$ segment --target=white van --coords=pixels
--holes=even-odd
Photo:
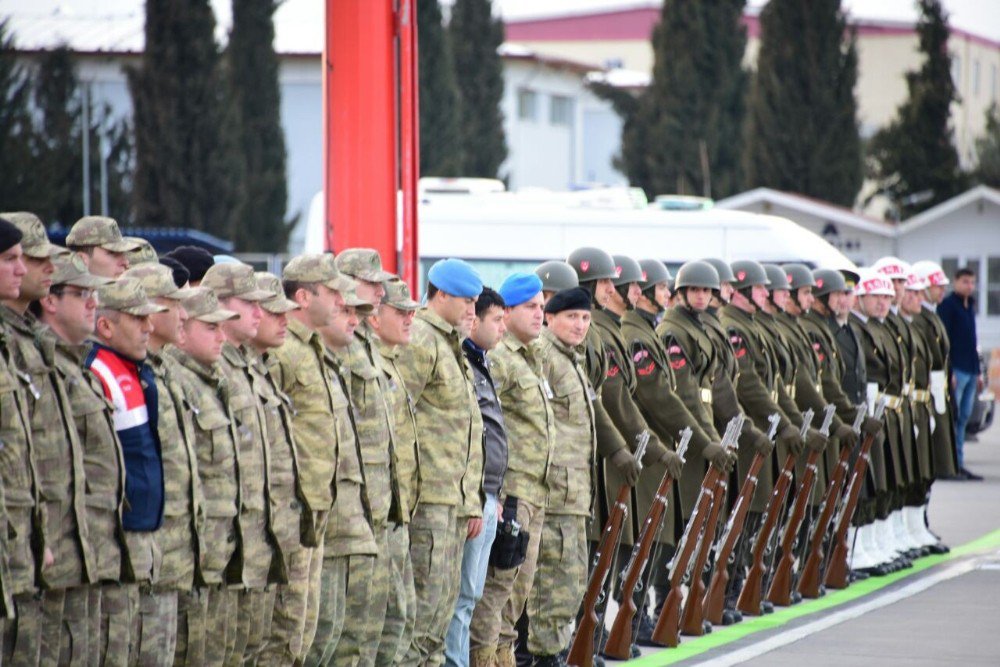
[[[657,205],[649,206],[634,189],[624,188],[567,192],[529,191],[513,193],[494,188],[478,188],[472,192],[454,186],[447,191],[437,186],[436,179],[421,179],[418,240],[421,286],[428,267],[440,258],[461,257],[476,266],[487,285],[498,286],[512,271],[529,271],[545,260],[565,258],[575,247],[592,246],[642,259],[655,258],[665,262],[672,271],[688,260],[717,256],[727,261],[746,259],[776,263],[801,262],[813,267],[856,268],[853,263],[826,241],[789,220],[775,216],[716,209],[688,211],[661,210]],[[312,207],[308,222],[306,252],[322,251],[322,205]]]

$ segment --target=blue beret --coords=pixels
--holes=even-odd
[[[469,298],[478,297],[484,286],[479,275],[471,265],[461,259],[449,258],[451,259],[440,260],[432,265],[428,273],[428,281],[440,290],[450,295],[462,298]]]
[[[514,307],[526,302],[542,291],[543,284],[540,278],[535,274],[518,272],[507,277],[499,288],[499,292],[507,307]]]

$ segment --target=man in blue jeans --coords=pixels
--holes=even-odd
[[[447,632],[445,652],[446,665],[457,667],[469,667],[469,631],[474,608],[483,593],[492,546],[496,535],[500,491],[507,466],[508,454],[506,430],[496,389],[490,371],[490,363],[487,353],[499,343],[506,330],[504,322],[505,302],[495,290],[484,287],[476,302],[475,310],[476,314],[469,337],[463,343],[463,350],[473,371],[474,386],[484,425],[483,441],[484,459],[483,491],[485,496],[481,533],[466,540],[462,560],[460,590],[454,613]]]
[[[975,289],[975,273],[967,268],[962,268],[956,272],[953,284],[953,292],[940,303],[937,312],[945,327],[951,344],[952,384],[956,408],[956,454],[958,466],[958,479],[981,480],[981,476],[972,473],[964,467],[963,449],[966,429],[977,394],[982,388],[975,321],[976,305],[972,295]]]

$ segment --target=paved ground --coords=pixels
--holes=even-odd
[[[664,664],[698,664],[799,665],[806,663],[811,667],[877,664],[881,667],[951,664],[1000,665],[1000,551],[988,551],[947,561],[894,583],[883,589],[832,609],[799,618],[777,628],[755,633],[678,663],[671,651],[644,650],[642,667]],[[936,482],[930,508],[931,526],[949,545],[956,547],[1000,529],[1000,429],[995,428],[979,436],[979,441],[966,444],[966,466],[986,478],[980,482]]]

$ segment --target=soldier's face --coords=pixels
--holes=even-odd
[[[469,336],[480,348],[488,351],[494,349],[506,331],[506,325],[504,321],[504,309],[497,306],[491,306],[483,314],[474,318]]]
[[[104,277],[116,279],[129,268],[129,264],[126,253],[122,253],[109,251],[99,246],[95,246],[89,255],[82,255],[87,263],[89,271],[93,274]]]
[[[563,343],[568,346],[573,347],[581,344],[586,337],[591,321],[591,312],[583,310],[568,310],[557,313],[546,314],[546,323],[551,332]]]
[[[385,295],[385,289],[383,283],[369,281],[360,279],[356,279],[357,284],[356,289],[356,295],[361,299],[367,301],[377,308],[381,304],[381,300]]]
[[[900,304],[904,297],[906,290],[905,286],[907,281],[903,280],[893,279],[892,283],[894,287],[896,295],[894,301],[896,304]]]
[[[667,283],[659,283],[654,286],[654,298],[656,305],[663,309],[668,309],[671,297],[671,293]]]
[[[922,292],[915,290],[906,290],[904,294],[901,306],[903,312],[909,315],[915,315],[920,313],[921,308]]]
[[[892,296],[884,295],[864,295],[860,297],[861,308],[867,316],[879,319],[884,319],[888,313],[891,305],[894,300]]]
[[[179,347],[197,361],[206,365],[210,365],[216,362],[221,356],[223,344],[226,338],[221,324],[206,322],[190,318],[185,324],[185,330],[184,341]]]
[[[617,294],[612,279],[601,279],[596,281],[595,286],[595,300],[597,304],[603,307],[607,307],[608,302]]]
[[[106,318],[100,318],[98,323],[97,330],[98,335],[107,346],[121,354],[135,361],[140,361],[146,358],[148,341],[153,329],[148,316],[138,316],[120,312],[116,319]]]
[[[22,282],[26,272],[21,245],[18,243],[0,254],[0,299],[10,300],[18,298]]]
[[[94,333],[97,303],[96,290],[69,285],[65,285],[57,292],[53,292],[42,299],[46,323],[51,322],[53,330],[71,344],[79,344]]]
[[[811,285],[797,289],[797,303],[800,309],[804,312],[809,312],[812,308],[815,301]]]
[[[382,303],[378,310],[378,314],[370,319],[372,325],[380,339],[390,345],[404,345],[409,344],[411,337],[411,329],[413,320],[415,316],[415,311],[402,310]]]
[[[768,291],[766,286],[762,285],[755,285],[751,287],[751,295],[753,303],[757,308],[764,309],[768,302]]]
[[[50,258],[36,258],[28,256],[23,256],[26,272],[22,280],[19,299],[25,303],[42,298],[47,295],[52,283],[52,276],[54,272],[54,265]]]
[[[634,308],[637,303],[642,291],[640,283],[630,283],[628,286],[627,297],[630,306]]]
[[[772,291],[772,298],[776,306],[781,310],[785,310],[789,301],[790,295],[790,290],[777,289]]]
[[[304,294],[304,300],[299,300],[300,305],[302,305],[305,318],[310,327],[317,330],[330,324],[336,313],[344,306],[344,300],[338,291],[331,289],[323,284],[316,284],[314,293],[301,290]]]
[[[698,287],[687,287],[685,290],[685,298],[687,303],[690,308],[696,311],[703,311],[707,309],[712,297],[712,291],[710,288]]]
[[[723,303],[728,303],[731,301],[734,290],[732,284],[728,282],[722,282],[720,289],[720,298]]]
[[[475,317],[475,305],[477,297],[464,298],[452,295],[439,291],[435,296],[435,301],[438,305],[437,312],[443,319],[457,329],[462,337],[467,337],[472,327],[472,322]]]
[[[328,347],[335,349],[341,349],[350,344],[355,330],[359,323],[359,319],[355,307],[344,305],[339,310],[329,325],[320,329],[320,333]]]
[[[932,304],[938,304],[943,300],[945,293],[945,287],[940,285],[932,285],[926,289],[928,301]]]
[[[223,328],[229,340],[236,345],[241,345],[251,341],[256,334],[262,318],[262,310],[258,302],[249,301],[236,297],[231,297],[221,300],[224,307],[239,314],[239,318],[225,322]]]
[[[187,313],[180,301],[163,297],[159,297],[154,300],[156,304],[165,307],[166,311],[149,315],[153,330],[150,340],[153,345],[158,347],[168,344],[181,346],[185,332],[184,325],[187,320]]]
[[[283,313],[274,313],[270,312],[265,309],[262,313],[261,321],[253,340],[254,345],[259,349],[268,349],[278,347],[282,345],[287,335],[287,314]]]
[[[512,308],[507,309],[506,320],[506,328],[524,344],[533,340],[540,334],[544,319],[543,306],[543,295],[539,293],[529,300]]]

